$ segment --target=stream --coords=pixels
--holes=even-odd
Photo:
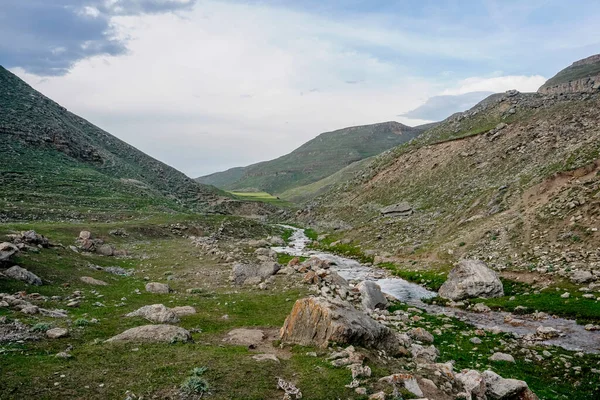
[[[486,313],[476,313],[455,308],[426,304],[420,300],[436,297],[437,293],[426,289],[419,285],[391,275],[388,271],[379,268],[362,265],[358,261],[322,251],[308,249],[307,245],[312,241],[305,235],[304,230],[285,225],[280,225],[287,229],[292,229],[293,233],[287,246],[277,247],[271,247],[274,251],[295,256],[312,257],[317,257],[331,262],[331,268],[348,281],[372,280],[379,284],[383,292],[403,302],[420,308],[432,314],[454,317],[482,329],[494,328],[504,332],[509,332],[521,336],[529,334],[534,334],[539,326],[550,327],[557,329],[565,335],[553,339],[539,342],[544,344],[558,346],[571,351],[580,351],[588,353],[600,353],[600,331],[586,331],[582,325],[578,325],[574,320],[550,317],[540,321],[534,320],[529,316],[513,316],[525,322],[518,327],[505,322],[505,317],[512,314],[507,312],[493,311]]]

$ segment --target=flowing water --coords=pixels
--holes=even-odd
[[[564,336],[540,343],[558,346],[569,350],[596,353],[600,353],[600,332],[586,331],[583,326],[579,325],[574,321],[560,318],[550,318],[538,321],[526,316],[515,317],[523,321],[523,325],[515,326],[505,322],[505,317],[511,313],[494,311],[486,313],[476,313],[454,308],[425,304],[420,300],[436,297],[437,293],[428,290],[419,285],[390,275],[387,271],[374,267],[365,266],[355,260],[343,257],[326,252],[307,249],[307,245],[311,240],[305,235],[303,230],[294,227],[282,225],[286,228],[293,230],[289,245],[282,247],[272,247],[276,252],[289,254],[294,256],[317,257],[331,262],[331,269],[335,271],[348,281],[372,280],[379,284],[383,292],[394,297],[403,302],[416,306],[434,314],[451,316],[472,324],[479,328],[496,328],[504,332],[511,332],[521,336],[535,333],[538,326],[552,327],[562,332]]]

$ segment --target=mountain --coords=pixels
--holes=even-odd
[[[107,210],[174,210],[186,209],[205,210],[226,194],[213,187],[198,183],[171,167],[151,157],[77,116],[35,90],[9,71],[0,66],[0,133],[2,137],[0,144],[0,203],[7,214],[13,214],[27,209],[34,213],[41,210],[69,209],[74,212],[85,212],[90,209]]]
[[[546,268],[551,266],[576,270],[597,259],[596,252],[600,235],[596,226],[600,206],[600,90],[565,92],[561,96],[511,91],[491,96],[466,112],[453,115],[415,140],[376,157],[354,173],[353,178],[334,187],[310,203],[300,214],[300,223],[344,230],[343,236],[354,240],[366,249],[380,250],[398,259],[424,256],[430,261],[474,257],[487,260],[500,267]],[[384,207],[407,202],[411,210],[401,217],[390,217],[384,214]]]
[[[371,125],[359,126],[347,128],[321,134],[290,153],[274,160],[263,162],[240,168],[235,168],[225,171],[198,178],[198,182],[214,185],[223,189],[232,190],[252,189],[277,194],[293,188],[316,182],[355,162],[375,155],[414,138],[424,131],[425,127],[409,127],[396,122],[387,122]]]
[[[574,92],[594,92],[600,89],[600,53],[575,62],[570,66],[562,70],[544,84],[539,90],[540,93],[549,94],[556,94]]]

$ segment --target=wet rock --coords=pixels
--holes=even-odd
[[[283,342],[304,345],[326,347],[330,342],[360,345],[364,347],[384,350],[393,355],[399,351],[399,342],[394,333],[388,328],[378,323],[363,313],[358,311],[347,302],[313,297],[308,297],[297,301],[280,331],[280,335]]]
[[[502,284],[495,272],[488,268],[484,262],[476,260],[461,260],[458,265],[450,273],[447,280],[438,291],[441,297],[456,301],[471,298],[482,297],[486,298],[499,297],[504,295]]]
[[[156,304],[144,306],[133,312],[126,314],[126,317],[142,317],[146,319],[151,322],[158,323],[163,323],[167,324],[178,323],[179,319],[177,314],[162,304]]]
[[[161,343],[170,343],[179,341],[183,342],[187,342],[191,341],[191,335],[187,330],[173,325],[146,325],[138,327],[132,328],[107,340],[106,342],[138,342]]]
[[[46,331],[46,336],[50,339],[55,339],[67,337],[69,335],[69,331],[67,329],[63,328],[53,328]]]
[[[8,277],[13,279],[22,281],[27,283],[31,285],[39,286],[43,284],[41,278],[26,269],[19,266],[14,266],[4,271],[4,275]]]
[[[150,282],[145,285],[145,290],[148,292],[158,294],[167,294],[171,291],[169,285],[161,283],[155,282]]]
[[[83,282],[87,284],[99,286],[106,286],[109,284],[103,281],[87,276],[83,276],[79,279]]]
[[[515,363],[515,360],[513,356],[509,354],[498,352],[497,352],[490,356],[489,359],[491,361],[498,361]]]
[[[357,287],[361,295],[361,301],[364,308],[368,310],[382,309],[386,309],[388,305],[388,301],[383,294],[379,285],[372,281],[362,281]]]
[[[18,247],[11,243],[5,242],[1,243],[0,244],[0,262],[8,260],[8,259],[19,251]]]

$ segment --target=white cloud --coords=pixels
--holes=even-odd
[[[496,93],[514,89],[524,92],[535,92],[540,86],[544,84],[547,78],[539,75],[525,76],[516,76],[511,76],[481,77],[472,77],[459,81],[456,86],[443,91],[441,95],[458,95],[473,92],[481,91],[496,92]]]

